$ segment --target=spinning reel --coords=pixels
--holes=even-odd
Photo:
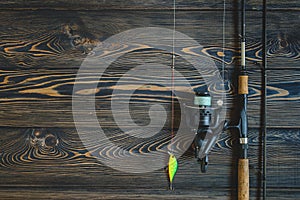
[[[201,168],[201,172],[205,173],[207,170],[209,161],[208,160],[208,153],[211,148],[215,144],[218,137],[218,133],[222,131],[224,126],[226,126],[225,123],[220,123],[220,117],[221,107],[223,103],[222,101],[218,101],[218,107],[214,108],[212,106],[212,99],[208,92],[201,92],[195,91],[194,102],[194,106],[189,106],[185,105],[188,111],[191,115],[186,116],[192,116],[192,118],[186,117],[186,123],[192,127],[199,127],[196,129],[192,129],[195,135],[193,143],[194,153],[195,157],[200,164]]]

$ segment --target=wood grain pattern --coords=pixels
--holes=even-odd
[[[150,0],[130,0],[126,1],[118,0],[109,1],[103,0],[94,0],[90,1],[78,0],[73,0],[72,2],[65,0],[58,1],[50,0],[46,2],[37,2],[33,0],[22,1],[12,0],[5,0],[1,2],[2,9],[47,9],[70,10],[88,10],[111,9],[171,9],[173,1],[169,0],[168,1]],[[177,5],[179,9],[187,9],[191,10],[196,9],[223,9],[223,2],[215,0],[209,1],[203,0],[191,1],[177,0]],[[292,0],[283,4],[280,0],[273,0],[268,3],[268,9],[277,9],[284,10],[282,9],[298,10],[295,6],[299,5],[296,0]],[[258,0],[248,0],[247,3],[247,9],[257,10],[262,8],[262,3]],[[227,2],[228,9],[232,9],[235,7],[236,1],[232,0]]]
[[[126,190],[131,190],[148,189],[156,191],[160,191],[161,195],[170,194],[163,189],[167,187],[167,179],[163,170],[159,170],[151,173],[133,175],[120,172],[107,167],[100,162],[85,149],[74,129],[59,129],[53,128],[31,129],[1,128],[1,168],[0,172],[2,179],[0,184],[1,188],[26,187],[36,187],[41,189],[45,187],[78,188],[95,188],[100,191],[113,189]],[[238,138],[236,134],[223,133],[210,154],[210,163],[208,172],[205,174],[201,174],[199,165],[196,161],[193,156],[192,150],[187,151],[179,160],[179,170],[175,180],[175,187],[179,189],[177,192],[189,195],[200,195],[203,193],[199,189],[214,191],[216,190],[213,188],[228,188],[220,190],[230,199],[237,194],[235,188],[237,180],[236,168],[238,156],[236,150]],[[300,156],[298,151],[299,135],[299,129],[270,129],[268,133],[268,186],[271,188],[278,188],[282,190],[289,188],[299,189],[300,180],[298,174],[300,169],[296,158]],[[258,129],[250,129],[250,147],[249,151],[250,165],[250,177],[251,197],[259,196],[258,190],[253,189],[259,185],[261,165],[259,154],[261,144],[258,133]],[[146,152],[150,149],[143,149],[141,144],[140,152]],[[126,137],[118,132],[116,134],[120,137]],[[48,137],[53,139],[45,143]],[[150,151],[158,151],[156,147]],[[292,197],[297,198],[298,192]],[[163,142],[160,138],[156,138],[158,141]],[[151,141],[155,143],[156,139]],[[190,193],[187,191],[195,191]],[[112,152],[112,155],[117,155]]]
[[[150,173],[134,175],[120,172],[107,167],[85,148],[74,127],[72,112],[72,92],[77,71],[85,58],[92,53],[94,48],[109,37],[129,29],[143,27],[157,27],[173,29],[172,1],[100,0],[47,1],[39,2],[30,0],[26,1],[5,0],[0,2],[0,137],[0,199],[150,199],[237,199],[237,132],[223,132],[210,155],[210,162],[208,174],[200,174],[199,164],[195,161],[191,147],[179,160],[179,170],[175,180],[175,192],[167,191],[167,179],[163,169]],[[299,157],[299,88],[299,55],[300,50],[299,25],[299,2],[295,0],[284,2],[277,0],[268,1],[268,95],[268,149],[267,156],[268,199],[294,200],[300,198]],[[201,52],[213,59],[218,68],[222,70],[222,59],[225,61],[225,81],[227,100],[227,118],[235,122],[237,117],[238,104],[235,85],[239,63],[239,28],[238,1],[226,1],[226,45],[223,56],[222,41],[223,1],[189,1],[177,0],[176,30],[186,34],[201,44],[204,48],[187,48],[192,53],[198,54]],[[98,90],[85,90],[77,91],[77,95],[85,95],[96,94],[97,116],[111,141],[134,153],[147,153],[161,150],[162,146],[167,145],[170,139],[169,128],[166,124],[159,134],[147,139],[135,139],[119,130],[112,116],[109,103],[112,98],[123,100],[126,96],[113,95],[112,90],[127,91],[134,86],[129,82],[121,87],[114,84],[130,66],[134,66],[144,63],[170,64],[170,54],[156,49],[137,49],[127,54],[112,64],[105,77],[100,81]],[[249,106],[250,140],[249,156],[250,162],[250,199],[261,199],[262,186],[261,181],[262,160],[260,131],[261,75],[261,29],[262,3],[257,0],[249,0],[247,4],[247,42],[246,53],[250,82]],[[170,96],[169,89],[158,85],[149,85],[138,88],[132,96],[131,112],[134,122],[140,125],[149,124],[149,106],[157,102],[170,111]],[[195,74],[186,61],[178,57],[177,63],[194,87],[206,88],[203,77]],[[105,143],[93,142],[88,144],[98,153],[113,157],[117,155],[113,148],[104,149]],[[98,81],[91,71],[86,71],[88,81]],[[151,79],[145,68],[145,76],[139,76],[136,80]],[[217,71],[206,71],[201,74],[205,77],[212,76]],[[210,83],[209,87],[212,92],[218,92],[217,87]],[[180,138],[182,146],[189,146],[185,138]],[[161,75],[160,81],[165,81],[168,77]],[[125,116],[125,112],[120,112],[119,116]],[[85,125],[89,126],[89,122],[83,121]],[[193,94],[187,93],[187,99]]]
[[[17,193],[14,188],[5,188],[0,190],[0,195],[1,199],[6,200],[39,199],[43,198],[50,199],[87,199],[98,199],[119,200],[128,199],[143,200],[162,199],[173,200],[171,199],[186,200],[190,199],[217,200],[228,200],[235,199],[228,196],[228,189],[223,189],[213,190],[207,189],[199,191],[189,190],[178,190],[171,192],[164,190],[145,189],[139,190],[119,190],[115,189],[111,190],[106,190],[94,188],[92,190],[83,188],[79,189],[69,188],[64,187],[59,189],[57,188],[48,189],[46,188],[40,188],[36,189],[32,188],[19,188]],[[272,200],[276,200],[279,198],[282,200],[290,200],[299,197],[299,190],[287,189],[268,189],[268,199]]]
[[[64,127],[73,127],[72,104],[72,88],[74,83],[75,77],[73,70],[66,70],[62,73],[45,70],[40,72],[32,71],[7,71],[3,70],[1,78],[4,81],[0,85],[0,99],[1,109],[4,114],[0,116],[0,121],[3,126],[41,126],[50,127],[54,125]],[[269,77],[268,90],[268,127],[299,127],[299,123],[296,119],[298,115],[299,105],[299,92],[297,88],[299,87],[299,70],[285,70],[285,76],[281,71],[267,71]],[[142,112],[147,112],[147,106],[153,103],[157,103],[167,106],[170,102],[170,95],[169,90],[164,87],[156,86],[149,86],[146,88],[139,88],[131,98],[135,102],[132,106],[132,111],[138,113]],[[96,103],[98,107],[96,110],[100,118],[102,117],[107,118],[107,126],[110,125],[109,121],[114,119],[109,118],[110,102],[111,98],[119,98],[118,95],[113,95],[113,90],[121,90],[130,92],[130,83],[126,84],[121,89],[115,86],[119,72],[99,82],[99,90],[96,94]],[[251,127],[258,127],[259,123],[260,95],[260,70],[250,70],[249,95],[249,122]],[[227,104],[229,114],[232,109],[238,110],[234,105],[236,96],[235,79],[234,71],[230,70],[226,72],[228,76],[227,85]],[[206,88],[204,80],[200,77],[190,76],[189,78],[192,84],[196,83],[193,87]],[[98,78],[91,75],[89,81],[93,80],[97,81]],[[169,80],[165,77],[161,77],[161,80]],[[189,96],[193,96],[190,92],[185,94]],[[151,77],[144,76],[146,79]],[[147,74],[146,68],[144,73]],[[211,87],[212,92],[215,90]],[[89,96],[89,93],[84,94]]]
[[[97,45],[107,38],[123,31],[133,28],[153,26],[172,29],[172,12],[168,11],[121,11],[112,16],[110,11],[94,12],[46,11],[5,12],[1,11],[0,20],[3,26],[1,30],[0,56],[1,66],[7,69],[22,68],[53,68],[57,69],[68,68],[78,68],[88,53]],[[300,27],[287,27],[285,22],[288,21],[292,24],[297,24],[297,12],[286,13],[284,16],[275,12],[270,14],[270,19],[268,25],[268,53],[269,61],[268,66],[270,69],[295,68],[299,68],[299,37],[296,35]],[[207,11],[197,12],[182,11],[177,14],[178,21],[176,30],[185,34],[194,39],[204,47],[203,52],[217,61],[223,60],[223,56],[217,52],[222,52],[222,12]],[[248,62],[257,64],[261,62],[261,26],[260,21],[261,13],[257,11],[248,14],[249,18],[247,21],[247,50],[246,55]],[[229,68],[235,66],[239,58],[239,47],[237,37],[238,26],[235,25],[238,18],[235,12],[229,11],[227,14],[225,61]],[[193,49],[196,53],[200,49]]]
[[[71,108],[71,96],[75,75],[79,66],[92,48],[108,37],[129,28],[154,25],[171,28],[171,11],[161,12],[121,11],[114,19],[108,11],[98,12],[57,12],[41,11],[39,12],[2,12],[1,19],[4,23],[0,46],[1,52],[2,79],[1,93],[2,115],[1,120],[2,126],[42,126],[73,127]],[[280,19],[279,22],[271,21],[270,29],[269,56],[268,69],[279,69],[283,68],[296,70],[275,71],[267,71],[270,75],[268,108],[270,112],[269,127],[299,127],[299,123],[295,119],[297,111],[289,114],[289,110],[298,110],[299,94],[297,90],[299,75],[297,70],[299,66],[299,41],[291,29],[289,33],[281,34],[282,30],[288,30]],[[198,13],[184,11],[178,14],[179,21],[177,26],[177,30],[187,34],[204,45],[202,52],[213,59],[220,69],[222,60],[221,32],[214,32],[221,27],[221,12],[211,12],[207,11]],[[247,39],[247,64],[250,71],[250,91],[249,122],[252,127],[258,127],[260,123],[259,115],[260,91],[260,61],[261,45],[257,34],[260,29],[257,23],[259,16],[255,11],[249,20],[249,37],[255,35],[256,39]],[[235,97],[234,89],[235,69],[238,64],[238,55],[239,49],[235,47],[236,43],[235,34],[235,26],[226,28],[228,46],[225,51],[225,56],[228,84],[228,110],[234,109],[232,101]],[[141,62],[145,57],[153,63],[158,62],[165,64],[170,64],[170,56],[163,52],[147,50],[149,53],[133,52],[126,57],[115,62],[113,66],[120,68]],[[155,91],[156,95],[149,95],[145,89],[136,95],[137,100],[149,99],[155,96],[155,100],[164,103],[168,102],[165,89],[159,87],[148,91]],[[115,79],[109,76],[102,91],[98,92],[100,105],[102,100],[109,100]],[[228,16],[227,24],[234,24],[235,16],[233,11]],[[198,86],[204,87],[203,82],[199,81],[200,77],[193,76],[194,82],[198,82]],[[290,13],[284,18],[294,20],[296,13]],[[192,52],[199,54],[200,50],[191,48]],[[185,65],[184,61],[178,60],[178,65]],[[104,111],[98,116],[107,117]],[[161,17],[155,17],[158,13]],[[213,34],[205,34],[209,31]],[[114,72],[115,76],[119,72]]]

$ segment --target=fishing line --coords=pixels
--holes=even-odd
[[[174,0],[173,3],[173,26],[172,45],[172,57],[171,68],[172,72],[171,83],[171,145],[169,154],[168,169],[169,185],[169,189],[172,190],[174,189],[173,184],[173,180],[177,171],[178,165],[177,159],[176,158],[173,152],[173,144],[175,136],[174,129],[175,118],[174,114],[175,114],[174,96],[174,92],[175,72],[174,74],[175,68],[175,44],[176,24],[176,0]]]
[[[225,47],[226,35],[225,37],[226,31],[226,0],[224,0],[223,3],[223,19],[222,24],[223,22],[222,27],[222,73],[223,83],[225,80]]]
[[[267,1],[263,0],[263,23],[262,40],[263,44],[262,51],[262,79],[262,86],[263,90],[262,92],[263,96],[262,101],[262,127],[263,157],[263,186],[263,200],[266,200],[267,186],[267,143],[267,93],[267,87],[266,89],[267,83],[267,75],[266,71],[267,65],[267,49],[266,51],[267,45],[267,35],[266,31],[267,21]]]
[[[175,43],[176,25],[176,0],[173,0],[173,27],[172,44],[172,59],[171,68],[172,72],[171,83],[172,84],[171,87],[171,139],[172,137],[171,144],[171,153],[173,150],[173,142],[175,135],[174,131],[175,117],[175,111],[174,92],[175,72],[174,74],[175,68]]]

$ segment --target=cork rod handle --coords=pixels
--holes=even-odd
[[[249,200],[249,163],[248,159],[239,159],[238,166],[238,200]]]
[[[238,83],[239,85],[238,93],[241,94],[248,94],[248,75],[240,75],[238,81],[240,82]]]

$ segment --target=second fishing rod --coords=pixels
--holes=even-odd
[[[245,11],[246,4],[245,0],[241,0],[241,5],[242,9],[241,16],[241,68],[239,73],[238,82],[238,92],[241,102],[240,120],[238,125],[239,129],[240,138],[239,139],[241,150],[240,157],[238,163],[238,200],[249,200],[249,171],[248,148],[248,122],[247,115],[248,93],[248,74],[246,66],[246,21],[245,22],[246,9]]]

